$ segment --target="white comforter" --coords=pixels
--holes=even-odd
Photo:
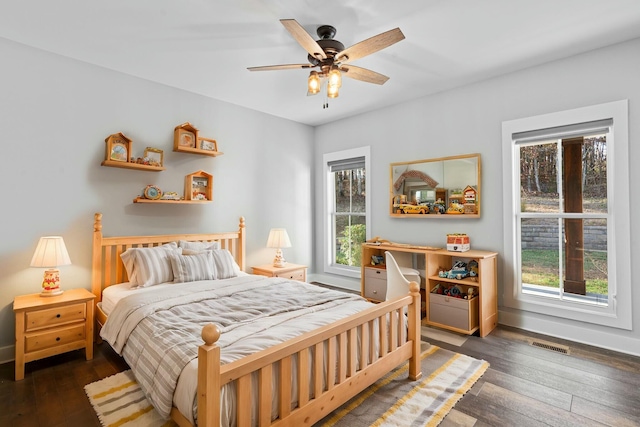
[[[148,398],[161,415],[168,417],[173,404],[190,420],[194,420],[197,370],[197,347],[203,343],[199,334],[206,323],[216,323],[222,333],[218,344],[221,348],[221,360],[223,364],[269,347],[331,322],[371,307],[371,303],[357,296],[295,281],[251,275],[222,280],[182,283],[153,292],[130,295],[117,303],[100,334],[129,364]],[[234,425],[231,412],[233,393],[223,391],[223,408],[221,421],[223,425]]]

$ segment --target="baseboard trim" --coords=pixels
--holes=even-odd
[[[317,274],[309,274],[307,277],[307,281],[310,282],[314,281],[338,287],[360,292],[360,279],[347,278],[333,275]]]
[[[603,328],[595,328],[573,325],[569,323],[564,323],[559,327],[558,319],[552,317],[546,318],[542,318],[534,314],[530,314],[526,312],[518,312],[507,309],[505,310],[499,310],[499,323],[504,325],[513,327],[528,331],[579,343],[610,350],[635,356],[640,356],[640,339],[613,333],[611,329],[599,330]]]
[[[0,364],[11,362],[15,360],[15,345],[9,345],[11,346],[0,347]]]

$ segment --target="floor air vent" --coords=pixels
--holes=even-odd
[[[569,347],[560,345],[553,343],[538,340],[534,341],[530,341],[530,345],[537,347],[552,351],[563,354],[569,354]]]

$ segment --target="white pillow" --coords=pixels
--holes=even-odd
[[[161,246],[142,248],[130,248],[120,255],[126,270],[132,288],[137,287],[147,287],[162,283],[174,281],[173,271],[169,257],[169,253],[181,253],[182,249],[177,247],[175,241]]]
[[[212,251],[204,251],[197,254],[189,255],[182,255],[174,252],[169,254],[169,258],[171,262],[174,278],[174,282],[178,283],[205,280],[211,280],[215,279],[215,268],[213,258]]]
[[[239,266],[235,261],[232,255],[228,250],[224,249],[220,249],[211,251],[213,255],[213,259],[215,264],[216,275],[216,279],[224,279],[233,277],[237,276],[240,270]]]
[[[199,251],[209,250],[220,249],[220,244],[218,241],[212,242],[193,242],[182,240],[178,241],[178,246],[182,248],[187,250],[196,251],[201,252]]]

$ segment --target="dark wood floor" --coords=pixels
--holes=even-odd
[[[450,415],[441,426],[447,427],[464,425],[489,426],[640,426],[640,358],[557,339],[512,328],[500,326],[485,338],[471,337],[460,347],[440,342],[433,342],[439,346],[490,362],[490,368],[466,395],[459,401]],[[567,346],[568,355],[530,345],[532,341],[556,347]],[[472,420],[466,419],[463,414],[470,416]]]
[[[507,327],[500,326],[484,339],[472,336],[460,347],[437,341],[432,342],[438,346],[488,361],[491,366],[471,390],[460,400],[440,426],[581,426],[598,425],[621,426],[640,426],[640,358],[538,335]],[[14,362],[0,365],[0,426],[60,426],[79,427],[100,425],[84,392],[84,385],[127,369],[126,365],[105,342],[95,346],[94,360],[86,361],[82,350],[26,364],[25,380],[14,382]],[[555,347],[568,346],[568,355],[530,345],[531,340],[552,343]]]

